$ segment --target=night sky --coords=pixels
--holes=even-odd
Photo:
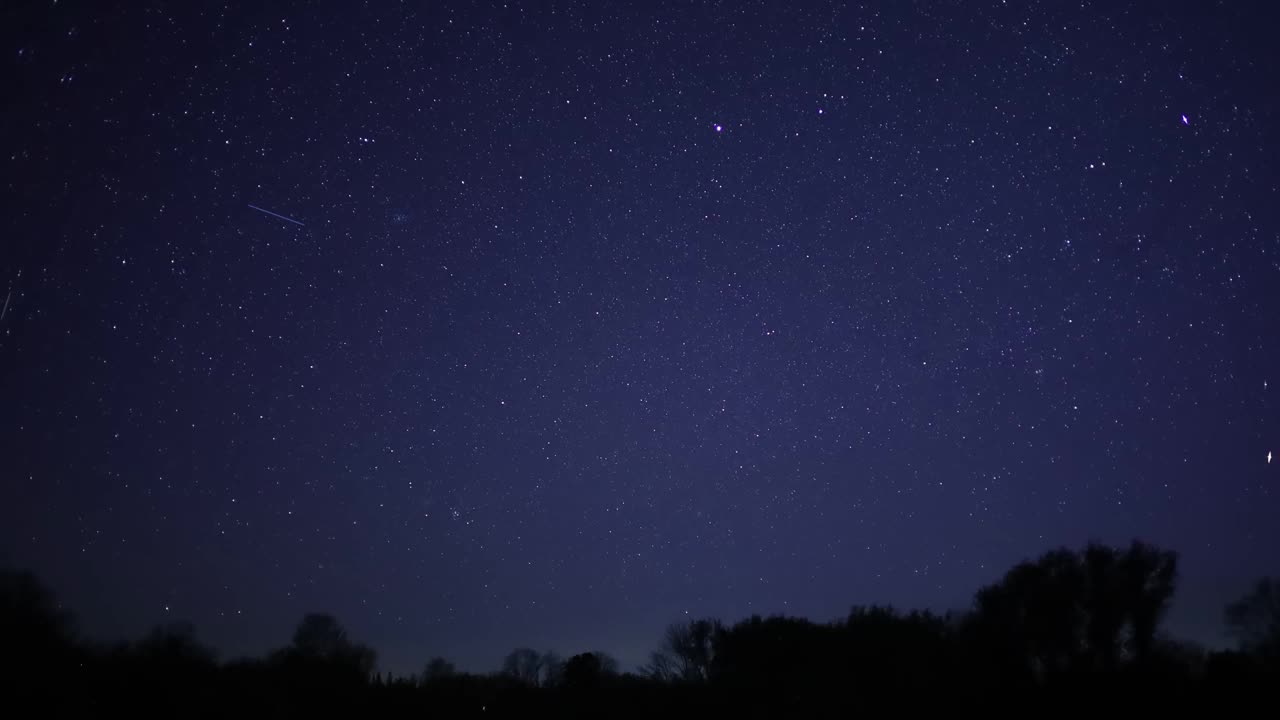
[[[1280,563],[1280,360],[1280,60],[1269,2],[1104,2],[666,3],[85,3],[20,1],[1,9],[3,212],[0,242],[0,564],[35,570],[98,639],[137,637],[154,623],[188,619],[227,658],[282,646],[305,611],[328,610],[380,653],[380,668],[413,672],[434,654],[486,672],[516,645],[568,653],[604,649],[632,667],[657,645],[668,621],[785,612],[827,621],[859,602],[959,610],[1014,563],[1055,546],[1144,539],[1181,552],[1182,581],[1169,628],[1183,638],[1222,643],[1221,606]]]

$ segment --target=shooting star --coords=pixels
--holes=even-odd
[[[20,281],[22,276],[22,269],[19,269],[15,278],[9,282],[9,285],[5,301],[2,309],[0,309],[0,321],[2,321],[7,314],[7,310],[10,304],[14,287],[16,283]]]
[[[304,226],[303,223],[291,218],[251,204],[249,204],[248,207],[272,216],[300,226]]]

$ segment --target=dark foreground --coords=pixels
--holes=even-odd
[[[421,673],[397,678],[377,672],[374,650],[352,640],[332,616],[312,613],[301,620],[289,645],[260,658],[219,662],[187,623],[161,626],[136,642],[105,646],[84,640],[49,592],[29,573],[0,570],[0,672],[4,717],[671,717],[827,717],[908,710],[1026,714],[1244,712],[1271,705],[1280,682],[1280,582],[1265,580],[1223,613],[1229,631],[1239,639],[1240,650],[1210,652],[1165,636],[1159,626],[1177,585],[1177,555],[1137,542],[1125,549],[1092,545],[1081,551],[1056,550],[1012,568],[999,583],[978,591],[971,612],[948,615],[855,607],[846,618],[822,624],[795,617],[753,617],[731,625],[707,618],[668,626],[648,664],[626,673],[605,652],[582,652],[566,658],[519,647],[492,674],[459,673],[446,659],[429,660]]]

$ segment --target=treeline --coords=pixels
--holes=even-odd
[[[969,612],[945,615],[880,607],[854,607],[847,617],[823,624],[796,617],[753,617],[730,625],[709,618],[670,625],[646,664],[627,673],[604,651],[583,652],[566,658],[522,647],[510,652],[495,672],[484,675],[460,672],[444,658],[430,659],[419,674],[399,677],[377,672],[375,651],[351,639],[333,616],[310,613],[299,623],[289,645],[260,658],[219,662],[189,624],[162,625],[135,642],[106,647],[83,641],[49,592],[28,572],[0,571],[0,636],[6,704],[29,715],[158,715],[196,717],[337,715],[445,717],[545,714],[595,717],[712,714],[763,716],[831,715],[892,704],[967,707],[1022,704],[1024,710],[1044,711],[1103,700],[1126,700],[1146,706],[1202,702],[1219,704],[1250,697],[1267,700],[1280,683],[1280,582],[1265,580],[1225,610],[1224,621],[1239,641],[1239,650],[1210,652],[1162,634],[1161,623],[1177,588],[1177,555],[1137,541],[1125,549],[1091,545],[1078,552],[1060,548],[1014,567],[997,583],[979,591]]]

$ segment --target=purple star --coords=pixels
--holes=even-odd
[[[714,131],[718,133],[723,131],[722,125],[718,124],[714,124],[713,127]]]
[[[1189,121],[1188,117],[1184,114],[1180,116],[1183,123],[1183,124],[1189,126]]]

